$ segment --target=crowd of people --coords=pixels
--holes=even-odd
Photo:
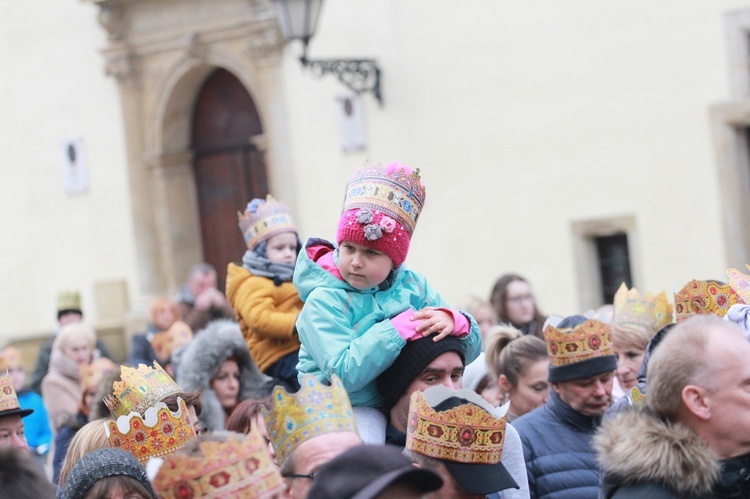
[[[252,200],[238,218],[247,249],[238,262],[228,264],[226,294],[217,290],[217,270],[204,263],[194,266],[175,298],[154,298],[146,331],[132,337],[127,363],[117,366],[92,328],[84,322],[78,293],[60,293],[56,335],[41,348],[33,375],[27,384],[20,350],[8,345],[0,351],[0,491],[9,497],[41,499],[51,497],[95,499],[231,497],[236,498],[515,498],[750,497],[750,275],[727,269],[728,282],[691,280],[670,301],[665,293],[642,293],[623,284],[614,297],[610,314],[585,313],[546,317],[536,304],[530,283],[517,273],[499,276],[486,301],[470,294],[453,309],[427,279],[404,264],[426,196],[420,171],[398,164],[364,164],[349,178],[334,242],[312,238],[303,243],[286,206],[272,197]]]

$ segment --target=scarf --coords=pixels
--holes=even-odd
[[[260,256],[248,249],[242,259],[243,267],[251,272],[253,275],[271,278],[278,287],[284,282],[291,282],[294,271],[294,265],[282,264],[274,263],[264,257]]]

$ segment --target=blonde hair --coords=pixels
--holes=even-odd
[[[647,327],[634,324],[624,324],[613,321],[610,325],[612,336],[612,340],[615,347],[631,347],[645,351],[648,343],[657,331],[654,331]]]
[[[493,318],[493,322],[497,322],[497,314],[493,306],[489,302],[474,295],[466,295],[458,303],[458,308],[467,312],[473,316],[476,316],[480,310],[484,308],[489,310],[492,314]]]
[[[89,326],[80,322],[66,325],[60,329],[53,343],[53,350],[62,350],[75,338],[79,338],[83,337],[87,339],[90,346],[93,349],[96,343],[96,332]]]
[[[168,298],[160,297],[154,299],[151,303],[149,311],[149,316],[152,323],[155,322],[155,319],[157,311],[162,308],[167,307],[171,309],[175,322],[181,320],[181,316],[178,304]]]
[[[517,329],[509,325],[499,325],[491,328],[487,335],[485,350],[486,361],[488,369],[496,378],[501,375],[505,375],[512,387],[516,388],[519,379],[526,371],[530,365],[538,361],[548,359],[546,346],[544,341],[533,335],[524,335]]]
[[[103,418],[91,421],[79,429],[71,440],[59,474],[59,485],[60,489],[64,489],[65,483],[68,475],[78,461],[87,454],[95,450],[110,447],[104,424],[112,419],[109,418]]]

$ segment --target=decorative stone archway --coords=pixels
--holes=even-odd
[[[281,199],[294,200],[294,194],[280,86],[279,70],[282,40],[274,13],[265,0],[223,0],[219,3],[200,0],[91,0],[100,7],[99,21],[108,32],[108,45],[104,50],[106,73],[117,79],[124,121],[139,282],[134,293],[135,308],[143,310],[150,297],[172,293],[184,279],[188,268],[202,259],[199,220],[190,146],[190,128],[193,102],[203,81],[215,68],[223,68],[235,75],[252,95],[263,123],[264,135],[247,138],[265,152],[270,187]]]

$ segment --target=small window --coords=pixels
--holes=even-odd
[[[609,304],[613,303],[613,299],[617,290],[623,282],[630,288],[632,285],[632,280],[628,247],[628,238],[626,233],[604,236],[598,236],[594,238],[596,245],[603,303]]]

